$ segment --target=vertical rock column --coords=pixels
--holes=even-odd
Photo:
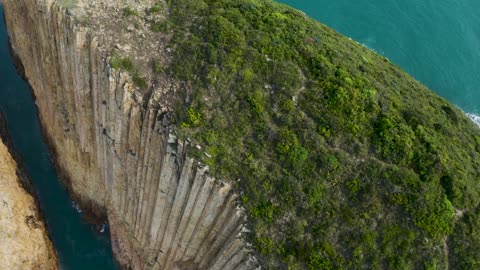
[[[115,255],[122,264],[137,269],[249,269],[255,266],[255,260],[242,237],[245,216],[237,204],[237,196],[229,183],[224,183],[209,176],[207,168],[188,157],[188,143],[179,141],[170,133],[168,123],[164,118],[166,112],[162,107],[162,87],[169,87],[161,82],[156,89],[149,89],[149,95],[142,94],[134,86],[128,74],[110,69],[108,53],[101,53],[97,39],[88,28],[76,25],[75,17],[66,12],[53,0],[6,0],[5,5],[6,19],[13,50],[22,63],[27,78],[34,92],[44,133],[56,155],[57,164],[64,175],[70,190],[86,209],[97,214],[107,213],[111,227],[112,239]]]
[[[22,1],[5,1],[5,14],[12,47],[14,52],[22,62],[26,76],[34,91],[40,119],[49,143],[56,153],[58,165],[62,169],[75,193],[87,201],[91,201],[99,205],[104,205],[106,194],[105,183],[101,181],[96,152],[95,136],[96,130],[95,119],[93,107],[93,91],[100,88],[104,89],[109,86],[108,74],[104,72],[105,67],[101,57],[96,50],[96,41],[83,29],[75,26],[73,18],[64,14],[63,10],[52,1],[20,0]]]

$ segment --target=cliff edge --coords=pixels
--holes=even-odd
[[[123,20],[133,5],[139,9],[154,5],[154,1],[87,1],[4,1],[6,20],[13,50],[23,65],[25,74],[35,94],[41,122],[49,144],[55,153],[58,167],[75,199],[81,203],[83,209],[101,218],[109,217],[113,250],[117,259],[125,268],[138,269],[252,269],[258,264],[243,236],[246,217],[231,183],[210,177],[208,167],[189,157],[191,142],[177,138],[171,131],[171,95],[174,84],[168,78],[152,77],[148,64],[152,50],[162,55],[166,49],[160,33],[154,36],[141,31],[150,31],[143,19],[133,26]]]
[[[173,0],[169,1],[55,0],[4,0],[6,19],[13,50],[22,63],[35,95],[42,126],[69,189],[85,209],[110,221],[114,253],[125,268],[138,269],[251,269],[260,266],[275,269],[416,269],[478,268],[480,258],[480,131],[461,111],[423,86],[385,58],[342,36],[298,11],[268,0]]]

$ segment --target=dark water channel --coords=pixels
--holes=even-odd
[[[28,85],[17,73],[8,50],[8,39],[3,14],[3,7],[0,6],[0,111],[4,113],[8,128],[16,151],[21,155],[28,174],[31,178],[43,213],[60,262],[61,269],[103,270],[116,269],[112,254],[108,231],[101,233],[97,232],[94,226],[87,223],[82,219],[83,214],[73,207],[74,206],[65,189],[60,183],[54,167],[49,158],[49,152],[42,136],[36,112],[36,108]]]

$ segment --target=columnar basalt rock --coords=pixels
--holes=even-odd
[[[237,197],[231,183],[209,177],[208,168],[188,157],[189,143],[177,140],[170,129],[169,114],[172,110],[169,96],[175,93],[175,83],[168,78],[155,79],[145,71],[149,86],[143,90],[136,87],[128,73],[113,69],[110,65],[113,50],[119,53],[129,52],[138,68],[149,66],[146,56],[153,47],[163,62],[168,61],[168,49],[160,36],[150,39],[140,31],[132,32],[125,27],[118,31],[107,27],[120,24],[123,1],[67,1],[9,0],[4,3],[7,23],[13,50],[23,65],[26,77],[33,88],[44,132],[56,156],[57,164],[75,198],[97,215],[107,214],[110,223],[114,253],[122,265],[137,269],[250,269],[256,266],[255,259],[243,238],[245,215],[237,203]],[[93,10],[100,7],[105,10],[102,14],[92,18]],[[127,44],[137,39],[144,45]],[[105,16],[110,21],[104,21],[101,16]]]
[[[0,138],[0,184],[1,188],[0,193],[0,269],[20,269],[31,270],[38,269],[53,270],[58,268],[56,256],[51,242],[48,237],[45,225],[39,214],[38,210],[33,197],[24,190],[17,175],[17,165]]]

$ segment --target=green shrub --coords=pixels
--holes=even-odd
[[[161,5],[158,3],[153,6],[147,9],[146,13],[149,14],[147,15],[159,13],[162,9]]]
[[[162,32],[164,33],[170,31],[171,27],[168,21],[156,21],[151,23],[151,27],[150,28],[152,32],[157,32],[155,33]]]
[[[128,6],[123,9],[123,15],[126,17],[135,16],[139,16],[138,11],[134,10],[132,7]]]
[[[164,72],[186,87],[178,89],[177,104],[182,104],[176,115],[177,131],[180,137],[189,137],[212,155],[211,159],[198,150],[195,157],[211,167],[211,174],[222,179],[241,179],[237,184],[253,230],[247,238],[261,254],[260,261],[272,269],[285,269],[289,267],[320,269],[413,269],[433,266],[446,269],[449,259],[475,270],[480,263],[480,258],[475,255],[480,239],[473,236],[478,213],[474,211],[480,203],[480,192],[478,163],[480,131],[453,107],[381,57],[294,10],[267,0],[170,0],[168,9],[166,30],[160,22],[152,22],[152,30],[171,33],[172,58],[169,66],[154,69],[155,73]],[[452,208],[464,210],[468,218],[456,220]],[[450,258],[446,258],[441,248],[447,235]]]
[[[264,109],[264,105],[265,101],[264,99],[263,92],[258,90],[255,91],[249,95],[247,99],[251,106],[254,113],[254,115],[261,115]]]
[[[286,129],[282,129],[279,133],[279,141],[277,145],[277,150],[282,154],[287,154],[291,152],[298,147],[299,142],[297,137],[294,131]]]
[[[117,69],[123,70],[131,72],[134,71],[134,66],[133,62],[130,58],[126,57],[120,57],[113,55],[110,60],[110,64],[112,68]]]
[[[259,251],[263,254],[268,254],[274,251],[275,250],[274,243],[271,238],[259,238],[255,240],[257,246],[259,247]]]
[[[446,197],[440,200],[430,197],[427,192],[427,194],[425,197],[420,199],[416,202],[420,207],[416,209],[412,209],[415,220],[415,224],[426,232],[430,237],[440,239],[445,236],[451,233],[453,229],[454,208],[451,203]]]
[[[260,204],[259,202],[255,208],[252,208],[251,212],[253,216],[260,218],[268,222],[272,222],[273,220],[274,210],[274,206],[269,202],[261,202]]]
[[[147,88],[148,86],[147,81],[146,83],[146,78],[141,76],[137,73],[135,73],[132,77],[132,79],[135,85],[140,88],[143,89]]]
[[[356,179],[354,179],[352,180],[347,182],[347,187],[352,194],[356,193],[360,188],[360,180]]]
[[[186,120],[182,124],[183,127],[194,127],[199,126],[202,122],[202,114],[197,110],[193,108],[189,107],[190,108],[187,108],[185,112]]]

